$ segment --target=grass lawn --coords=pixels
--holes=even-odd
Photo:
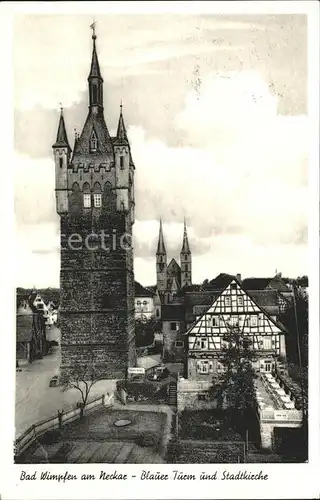
[[[243,438],[230,425],[224,411],[212,409],[213,410],[183,411],[179,419],[179,437],[182,439],[198,439],[203,440],[205,439],[219,441],[219,440],[234,441],[241,441]]]
[[[44,448],[48,455],[48,463],[159,463],[164,462],[159,455],[162,451],[162,439],[167,417],[164,413],[148,411],[122,410],[111,410],[104,407],[86,416],[81,420],[77,420],[64,426],[61,430],[43,435],[24,455],[20,463],[39,463],[39,448]],[[142,444],[137,439],[148,435],[154,436],[154,443]],[[115,427],[114,422],[124,419],[133,421],[130,425],[123,427]]]
[[[142,412],[131,410],[115,410],[103,408],[86,416],[80,421],[75,421],[63,427],[62,432],[62,436],[75,439],[120,440],[126,440],[134,441],[142,434],[155,434],[158,438],[158,445],[160,445],[164,427],[166,420],[166,415],[158,412]],[[125,427],[117,427],[113,424],[120,419],[131,420],[131,424]]]

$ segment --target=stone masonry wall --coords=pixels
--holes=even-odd
[[[61,372],[64,376],[76,361],[91,362],[103,369],[109,378],[121,378],[126,376],[127,366],[135,365],[134,300],[133,250],[121,248],[120,239],[123,234],[131,234],[131,225],[126,213],[113,214],[104,214],[94,217],[90,214],[79,216],[61,216],[61,269],[60,276],[61,298]],[[95,236],[89,240],[92,248],[96,245],[96,249],[85,248],[84,241],[90,234],[98,235],[103,231],[112,236],[105,240],[105,247],[110,246],[109,251],[101,246],[101,241]],[[71,234],[80,235],[82,241],[74,237],[73,250],[67,242]]]

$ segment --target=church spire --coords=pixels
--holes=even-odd
[[[123,144],[128,144],[129,142],[127,136],[126,128],[124,122],[122,110],[123,108],[122,100],[121,102],[120,107],[120,114],[118,124],[116,139],[116,142]]]
[[[99,63],[97,54],[96,45],[96,41],[97,37],[95,33],[95,23],[94,21],[90,27],[93,32],[92,36],[93,44],[92,56],[90,72],[88,77],[89,87],[89,107],[98,106],[103,108],[103,79],[101,75]]]
[[[181,252],[181,254],[189,254],[191,253],[188,240],[187,231],[186,220],[184,217],[184,227],[183,242]]]
[[[60,116],[57,134],[56,141],[53,147],[68,147],[70,151],[71,149],[68,140],[66,130],[62,106],[61,105],[60,112]]]
[[[165,248],[163,232],[162,224],[162,220],[160,217],[160,221],[159,236],[158,241],[157,254],[166,254],[166,250]]]

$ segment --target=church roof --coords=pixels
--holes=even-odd
[[[159,235],[158,240],[157,254],[166,254],[166,251],[164,241],[163,231],[162,224],[162,220],[160,219]]]
[[[189,254],[191,253],[188,240],[187,231],[186,222],[184,219],[184,227],[183,242],[181,252],[181,254]]]
[[[181,272],[181,269],[179,265],[175,259],[173,258],[172,258],[167,268],[169,272]]]

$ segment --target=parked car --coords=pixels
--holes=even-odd
[[[169,372],[168,368],[164,365],[159,365],[155,367],[153,371],[149,376],[149,380],[157,381],[162,380],[168,377],[169,376]]]
[[[58,382],[58,375],[54,375],[56,376],[53,376],[51,380],[50,379],[49,387],[56,387]]]

